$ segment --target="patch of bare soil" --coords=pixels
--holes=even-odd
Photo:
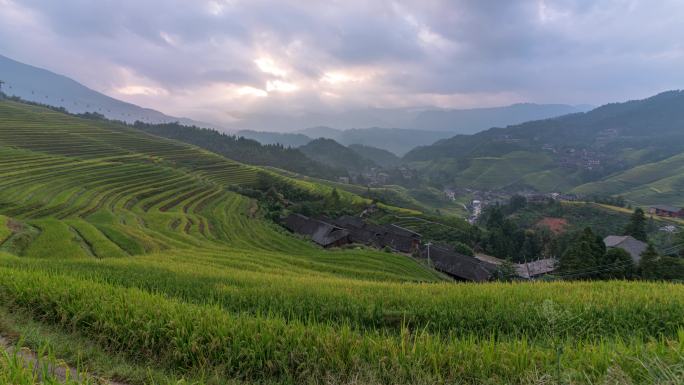
[[[558,234],[564,233],[568,224],[567,220],[562,218],[549,217],[545,217],[537,223],[537,226],[543,226],[549,228],[553,233]]]
[[[13,219],[8,219],[7,224],[6,224],[8,229],[14,233],[20,232],[23,228],[23,224]]]

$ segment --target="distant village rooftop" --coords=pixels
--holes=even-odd
[[[641,254],[645,251],[648,245],[644,242],[640,241],[636,239],[631,236],[619,236],[611,235],[604,238],[604,243],[607,248],[619,248],[624,250],[628,252],[632,258],[635,263],[639,262],[641,258]]]

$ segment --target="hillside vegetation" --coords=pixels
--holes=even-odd
[[[430,146],[419,147],[406,154],[404,160],[423,171],[428,181],[439,184],[480,189],[504,189],[517,190],[532,189],[544,192],[557,191],[605,195],[619,194],[636,204],[684,204],[681,162],[684,149],[684,91],[670,91],[642,100],[609,104],[585,113],[577,113],[556,118],[529,122],[503,128],[495,128],[473,135],[461,135],[442,140]]]
[[[261,144],[255,140],[248,139],[244,137],[228,135],[211,129],[184,126],[176,123],[162,124],[149,124],[136,122],[134,126],[136,128],[155,135],[190,143],[237,161],[254,165],[267,166],[273,166],[308,175],[325,178],[334,178],[347,174],[339,165],[327,166],[309,158],[300,151],[296,149],[277,144]]]
[[[348,170],[358,172],[365,170],[376,165],[374,162],[361,156],[356,152],[351,149],[344,146],[331,139],[320,138],[314,140],[299,148],[299,150],[310,158],[331,167],[339,167]]]
[[[232,191],[275,179],[327,195],[332,188],[309,181],[297,181],[227,159],[206,150],[111,123],[80,119],[36,106],[0,100],[0,239],[0,307],[24,319],[15,326],[20,329],[36,322],[69,340],[69,349],[100,349],[105,355],[146,369],[111,373],[131,384],[147,383],[163,372],[175,381],[182,378],[203,383],[283,383],[482,384],[595,383],[625,380],[643,384],[680,378],[684,345],[684,287],[679,284],[626,282],[493,284],[456,284],[442,281],[439,275],[406,256],[357,248],[322,250],[263,219],[255,201]],[[344,192],[342,199],[364,201],[362,197]],[[3,318],[0,333],[13,332]],[[0,360],[0,369],[11,365]]]

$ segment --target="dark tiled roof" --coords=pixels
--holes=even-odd
[[[344,229],[325,222],[304,216],[300,214],[291,214],[283,220],[283,223],[286,228],[293,232],[310,236],[314,242],[322,246],[328,246],[345,239],[349,236],[349,232]]]
[[[464,255],[453,251],[450,247],[442,245],[432,245],[430,248],[430,261],[437,270],[444,272],[454,277],[464,280],[479,282],[483,282],[489,280],[493,274],[494,266],[480,261],[474,257]],[[423,257],[427,257],[427,246],[422,251]]]
[[[349,231],[352,242],[367,244],[380,248],[387,247],[402,252],[411,253],[420,241],[420,235],[416,233],[398,226],[392,225],[384,225],[380,226],[370,223],[365,222],[361,217],[343,216],[331,221],[335,225],[346,229]]]
[[[354,227],[357,228],[364,228],[365,223],[361,217],[345,215],[338,218],[332,221],[335,225],[346,228]]]

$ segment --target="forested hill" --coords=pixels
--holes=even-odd
[[[509,186],[528,187],[539,190],[590,190],[594,193],[601,193],[601,188],[578,187],[586,183],[597,182],[609,177],[620,179],[620,174],[639,166],[650,165],[648,173],[621,184],[622,191],[610,191],[628,195],[635,189],[642,190],[637,200],[644,203],[659,202],[684,203],[684,199],[671,191],[684,182],[684,176],[666,167],[667,160],[684,152],[684,91],[668,91],[646,99],[605,105],[589,112],[573,114],[551,119],[535,121],[503,128],[495,128],[470,136],[462,135],[439,141],[433,145],[416,148],[404,157],[405,161],[420,165],[430,178],[441,183],[451,183],[478,188],[496,189]],[[647,189],[653,187],[651,193],[644,193],[643,186]]]
[[[472,155],[498,155],[512,150],[543,149],[546,144],[559,147],[592,148],[603,148],[607,150],[623,149],[630,146],[646,149],[642,157],[654,159],[667,157],[681,151],[684,147],[684,100],[684,91],[668,91],[646,99],[605,105],[589,112],[572,114],[550,119],[533,121],[504,128],[495,128],[473,135],[460,135],[441,140],[432,145],[419,147],[406,154],[405,159],[410,161],[421,160],[431,160],[443,157],[465,158]]]
[[[151,124],[136,122],[134,127],[152,134],[193,144],[240,162],[255,165],[276,167],[310,176],[328,179],[346,175],[345,171],[340,168],[329,166],[308,157],[297,149],[286,147],[279,144],[263,145],[255,140],[249,139],[243,137],[225,134],[212,129],[185,126],[177,123],[161,124]]]
[[[362,157],[368,159],[372,161],[376,164],[383,167],[395,167],[401,163],[401,159],[394,154],[386,150],[370,146],[358,144],[352,144],[347,147]]]
[[[374,162],[361,156],[353,150],[342,145],[331,139],[320,138],[310,142],[304,146],[300,147],[299,150],[309,157],[317,161],[333,167],[342,167],[347,170],[358,172],[362,171],[370,167],[377,166]]]

